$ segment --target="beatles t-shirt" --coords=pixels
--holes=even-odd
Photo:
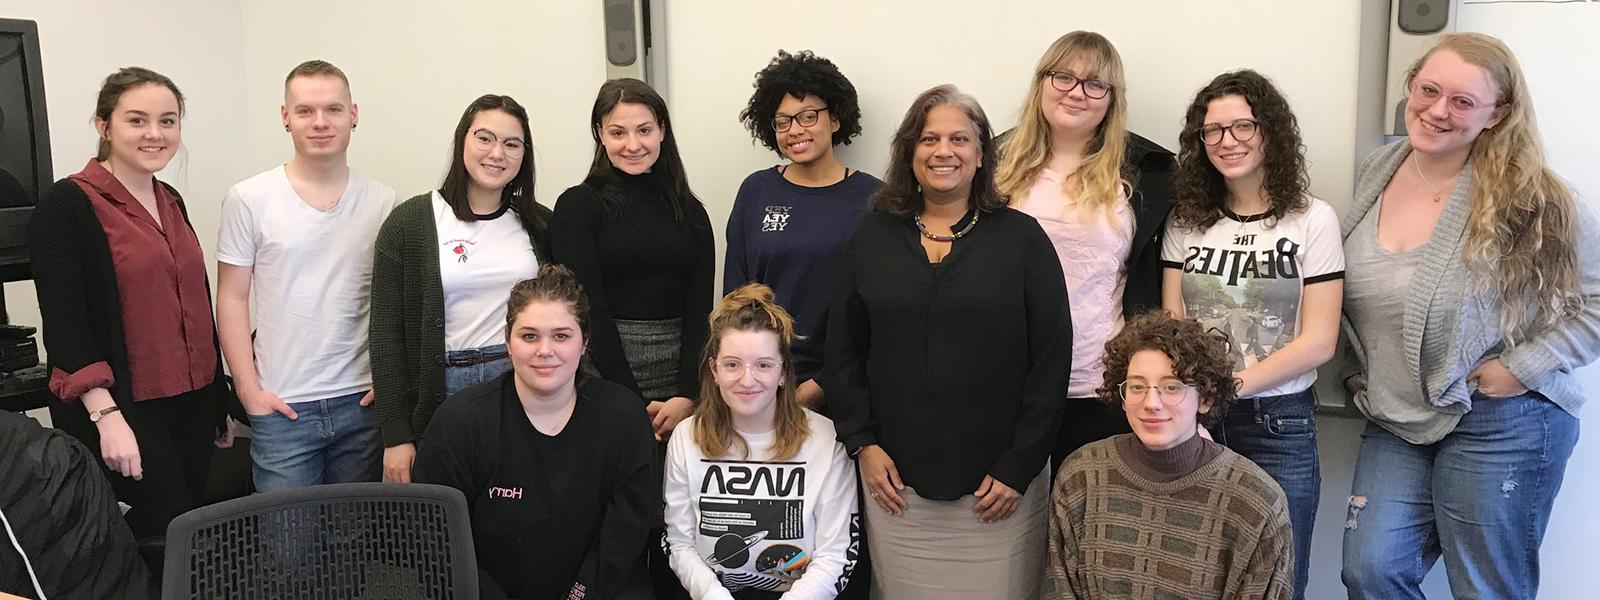
[[[1307,208],[1274,220],[1267,214],[1240,216],[1224,210],[1225,216],[1204,230],[1188,230],[1169,220],[1162,253],[1164,267],[1182,270],[1182,294],[1186,317],[1198,320],[1208,330],[1226,335],[1236,371],[1250,367],[1293,340],[1300,330],[1300,309],[1303,287],[1344,277],[1344,261],[1338,216],[1327,203],[1311,197]],[[1255,395],[1270,396],[1297,393],[1309,388],[1317,377],[1314,369]]]

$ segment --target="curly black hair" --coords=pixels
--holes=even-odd
[[[1253,70],[1245,69],[1220,74],[1198,92],[1186,112],[1184,125],[1180,133],[1177,167],[1173,183],[1173,217],[1178,226],[1193,230],[1208,228],[1223,216],[1228,194],[1224,178],[1210,161],[1201,137],[1201,129],[1211,101],[1230,95],[1242,96],[1260,123],[1263,142],[1265,176],[1263,185],[1273,223],[1294,211],[1305,210],[1308,206],[1309,181],[1301,136],[1297,121],[1285,97],[1267,78]]]
[[[1124,411],[1124,404],[1118,390],[1120,383],[1126,379],[1131,356],[1142,350],[1154,350],[1166,354],[1173,363],[1174,375],[1196,389],[1202,406],[1209,404],[1209,410],[1198,415],[1199,423],[1208,427],[1216,426],[1236,397],[1233,363],[1224,338],[1207,333],[1199,322],[1191,319],[1178,319],[1159,309],[1134,316],[1105,347],[1103,383],[1096,391],[1100,401],[1120,412]]]
[[[753,85],[755,91],[738,117],[754,138],[772,150],[782,155],[772,123],[778,108],[785,96],[803,98],[809,95],[818,97],[827,104],[828,112],[841,126],[833,133],[831,143],[835,145],[849,144],[852,138],[863,132],[860,123],[861,112],[855,87],[839,70],[834,63],[807,50],[792,54],[780,49],[777,56],[763,69],[757,73]]]

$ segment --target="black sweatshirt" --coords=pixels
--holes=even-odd
[[[515,390],[514,371],[463,391],[438,409],[419,442],[412,475],[415,482],[447,485],[461,490],[468,500],[483,598],[540,599],[605,599],[615,597],[640,562],[650,527],[651,501],[658,501],[659,480],[650,477],[655,448],[651,425],[636,396],[618,384],[596,378],[579,379],[577,403],[565,428],[554,437],[539,432],[528,420]]]
[[[1071,366],[1072,334],[1064,276],[1052,244],[1034,219],[1007,207],[982,216],[970,233],[954,242],[943,263],[930,264],[912,219],[875,212],[866,215],[843,252],[829,320],[823,384],[841,442],[853,454],[865,445],[879,444],[895,462],[903,483],[930,500],[953,500],[975,492],[987,474],[1021,493],[1042,469],[1057,431]]]
[[[709,218],[700,202],[694,202],[683,224],[678,223],[659,176],[652,173],[633,176],[617,172],[625,199],[616,215],[607,210],[596,191],[588,185],[573,186],[558,198],[551,223],[551,241],[554,260],[572,269],[583,286],[590,305],[590,331],[589,354],[602,377],[639,391],[621,344],[614,319],[641,320],[683,319],[676,395],[694,399],[700,392],[698,365],[707,336],[707,321],[714,298],[715,249]]]

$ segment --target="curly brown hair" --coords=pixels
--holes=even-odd
[[[831,143],[835,145],[847,145],[863,130],[860,123],[861,112],[855,87],[840,71],[834,63],[807,50],[794,53],[780,50],[766,67],[756,74],[753,86],[755,91],[738,117],[755,139],[768,148],[782,155],[772,121],[780,105],[787,95],[802,99],[808,96],[816,96],[826,104],[829,114],[840,123],[839,129],[832,134]]]
[[[1186,112],[1184,125],[1180,133],[1177,169],[1173,179],[1173,219],[1179,227],[1194,230],[1205,230],[1221,218],[1227,208],[1228,191],[1223,177],[1208,158],[1201,132],[1209,103],[1224,96],[1237,95],[1243,97],[1260,123],[1260,133],[1263,137],[1262,149],[1265,154],[1263,192],[1270,205],[1269,215],[1273,223],[1291,212],[1305,210],[1308,206],[1309,178],[1307,174],[1304,146],[1296,119],[1285,97],[1267,78],[1252,70],[1244,69],[1220,74],[1198,92]]]
[[[1228,352],[1226,339],[1207,333],[1197,321],[1190,319],[1178,319],[1161,310],[1155,310],[1133,317],[1116,336],[1105,345],[1104,381],[1097,391],[1099,400],[1121,412],[1125,407],[1117,387],[1126,379],[1130,358],[1141,350],[1153,350],[1165,353],[1173,363],[1174,375],[1196,389],[1202,406],[1210,405],[1210,409],[1198,415],[1199,424],[1209,427],[1215,426],[1236,398],[1233,362]]]

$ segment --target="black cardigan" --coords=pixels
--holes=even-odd
[[[398,205],[386,219],[376,239],[372,277],[369,343],[374,395],[383,446],[390,447],[412,442],[424,431],[435,410],[445,401],[445,320],[444,297],[439,266],[439,246],[431,191],[414,197]],[[527,232],[540,265],[550,262],[548,228]],[[548,223],[550,210],[535,203],[536,222]]]
[[[1172,179],[1175,169],[1175,155],[1161,146],[1129,131],[1122,174],[1133,186],[1133,195],[1128,199],[1135,217],[1135,231],[1130,252],[1126,262],[1127,272],[1123,300],[1123,312],[1127,318],[1162,306],[1161,296],[1162,270],[1160,257],[1165,225],[1171,209]]]
[[[1035,219],[1012,208],[983,214],[969,234],[955,242],[943,263],[930,264],[912,220],[874,211],[865,216],[843,252],[829,320],[823,378],[839,439],[852,453],[869,444],[879,444],[895,462],[903,482],[925,498],[951,500],[973,493],[987,474],[1021,493],[1041,470],[1053,444],[1067,390],[1072,357],[1072,328],[1064,276],[1052,244]]]
[[[43,338],[50,367],[70,374],[102,360],[110,366],[115,381],[109,391],[117,405],[125,408],[133,402],[119,292],[108,240],[86,193],[71,179],[60,180],[49,188],[36,208],[30,222],[30,260],[43,327]],[[213,349],[218,352],[216,376],[209,387],[223,410],[218,410],[219,418],[230,414],[243,423],[247,419],[224,374],[219,348],[214,331]],[[95,431],[88,424],[86,409],[75,399],[55,399],[52,403],[52,415],[70,415],[70,421],[56,424],[82,437]],[[184,225],[192,230],[183,200],[174,188],[159,181],[174,196],[184,217]]]

